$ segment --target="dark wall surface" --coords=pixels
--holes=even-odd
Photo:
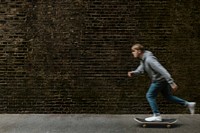
[[[200,108],[198,104],[200,100],[200,41],[199,37],[200,33],[200,2],[196,0],[189,1],[183,0],[181,1],[169,0],[84,0],[0,0],[0,109],[0,113],[78,113],[141,114],[151,113],[151,110],[147,102],[145,96],[151,80],[146,75],[133,78],[127,78],[127,72],[134,69],[138,66],[139,61],[133,58],[131,54],[131,46],[135,43],[142,43],[146,48],[154,53],[171,74],[175,81],[179,85],[179,89],[176,95],[184,99],[197,102],[196,113],[200,113]],[[160,95],[157,100],[162,113],[172,114],[189,112],[185,107],[165,101]]]

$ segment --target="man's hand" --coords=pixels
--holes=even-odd
[[[133,72],[131,71],[128,72],[128,77],[132,77],[133,76]]]
[[[178,87],[174,82],[173,84],[171,84],[172,91],[173,93],[177,91]]]

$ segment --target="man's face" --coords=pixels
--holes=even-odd
[[[132,49],[132,53],[134,57],[135,58],[139,58],[141,54],[141,50]]]

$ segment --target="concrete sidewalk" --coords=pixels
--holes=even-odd
[[[163,118],[177,118],[178,121],[175,127],[171,128],[163,128],[159,127],[147,128],[143,128],[136,123],[133,118],[135,117],[139,117],[143,118],[149,115],[106,115],[84,114],[0,114],[0,133],[146,133],[144,132],[153,133],[192,133],[200,133],[200,114],[192,115],[185,115],[180,114],[176,115],[164,115]]]

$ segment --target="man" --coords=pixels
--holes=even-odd
[[[176,91],[178,87],[167,70],[159,63],[157,59],[152,53],[152,52],[146,50],[143,48],[145,47],[140,44],[134,44],[131,49],[133,54],[134,58],[139,58],[140,60],[140,64],[137,69],[133,71],[129,71],[128,74],[129,77],[136,76],[137,76],[144,73],[145,72],[148,74],[152,81],[152,82],[147,93],[146,92],[146,97],[152,110],[153,114],[153,116],[145,119],[147,121],[162,121],[162,118],[158,109],[157,103],[156,102],[156,98],[159,92],[163,93],[162,94],[167,100],[180,104],[189,108],[191,114],[194,114],[196,102],[189,102],[187,101],[172,95],[172,91],[174,92]]]

